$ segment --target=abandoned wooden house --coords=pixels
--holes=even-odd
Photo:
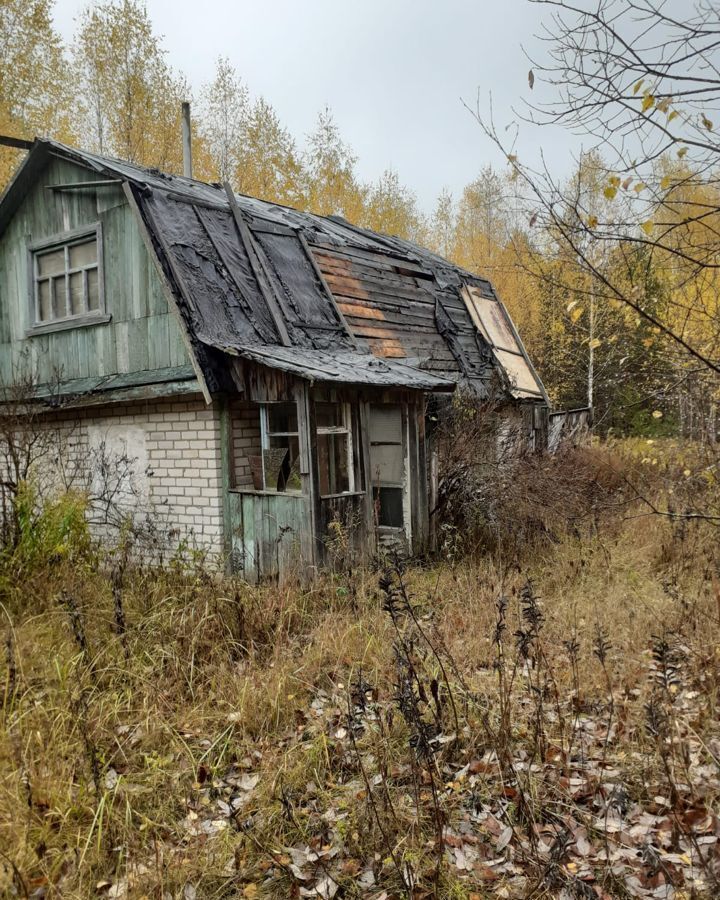
[[[308,571],[323,564],[334,521],[341,524],[352,547],[359,555],[391,543],[415,554],[428,546],[437,480],[431,429],[425,419],[428,400],[463,385],[483,398],[495,382],[533,440],[546,440],[548,398],[509,316],[490,283],[409,242],[358,228],[335,216],[321,217],[231,193],[230,189],[164,173],[37,138],[0,202],[0,379],[10,386],[24,361],[31,363],[38,404],[49,398],[54,373],[60,373],[47,416],[74,418],[79,427],[75,448],[90,456],[101,443],[132,455],[141,491],[177,535],[224,558],[251,581],[299,566]]]

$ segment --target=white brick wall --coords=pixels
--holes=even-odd
[[[223,553],[223,509],[219,413],[216,407],[208,407],[202,398],[184,400],[140,401],[126,404],[67,411],[50,415],[44,425],[50,435],[51,448],[36,465],[35,477],[44,491],[65,487],[85,490],[96,496],[103,478],[120,480],[113,498],[115,520],[128,513],[150,525],[161,552],[176,549],[181,541],[215,555]],[[108,528],[96,506],[94,516],[96,533],[100,535]],[[100,474],[102,460],[107,474]]]
[[[249,457],[253,455],[257,456],[261,455],[260,408],[258,404],[247,401],[237,400],[232,403],[231,408],[234,475],[235,487],[243,489],[254,489]]]
[[[162,512],[168,525],[193,545],[211,552],[221,553],[223,549],[223,509],[220,440],[220,420],[217,408],[207,406],[202,399],[182,402],[177,401],[147,405],[147,411],[133,411],[134,424],[144,423],[149,467],[152,474],[148,476],[150,504]]]
[[[182,542],[214,554],[223,552],[223,508],[219,409],[205,404],[201,397],[194,398],[144,401],[50,413],[44,421],[48,450],[36,465],[34,475],[44,493],[64,488],[87,490],[92,497],[102,493],[101,462],[105,462],[105,478],[119,482],[113,495],[113,512],[109,525],[102,504],[93,505],[93,530],[100,538],[129,513],[137,523],[148,525],[164,558]],[[253,481],[249,457],[261,455],[260,418],[259,405],[238,398],[231,402],[233,486],[252,491]]]

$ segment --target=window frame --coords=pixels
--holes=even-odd
[[[102,223],[98,222],[67,231],[28,244],[28,266],[29,326],[27,330],[28,335],[41,334],[109,322],[112,317],[106,312],[105,297]],[[64,249],[65,257],[65,271],[66,297],[68,296],[70,275],[76,272],[85,272],[95,268],[97,272],[98,282],[98,307],[95,311],[86,309],[80,314],[68,315],[45,321],[39,320],[39,282],[46,279],[40,278],[38,268],[38,257],[47,252]],[[70,269],[69,264],[69,251],[71,247],[84,243],[93,238],[96,242],[97,252],[97,261],[95,265]],[[88,279],[84,279],[85,286]],[[63,276],[52,276],[58,278]]]
[[[293,401],[263,401],[260,405],[260,422],[261,454],[263,481],[263,491],[269,493],[280,495],[302,496],[303,492],[302,483],[299,489],[287,489],[283,491],[267,487],[267,480],[265,468],[265,452],[270,449],[270,437],[280,437],[297,438],[299,449],[301,445],[300,434],[300,421],[297,402]],[[293,404],[296,409],[297,431],[270,431],[269,424],[269,407],[279,404]],[[300,476],[302,482],[302,472]]]
[[[356,493],[353,439],[352,414],[350,402],[317,400],[314,405],[325,404],[341,408],[342,425],[334,426],[318,426],[316,421],[316,435],[340,434],[347,435],[347,456],[348,490],[337,493],[327,494],[320,494],[319,473],[318,471],[318,492],[322,500],[346,496]]]

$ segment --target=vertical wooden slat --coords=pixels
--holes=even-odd
[[[234,527],[233,514],[230,491],[234,486],[234,459],[232,449],[232,425],[229,400],[225,395],[218,400],[218,408],[220,435],[221,488],[222,493],[223,529],[223,545],[225,556],[225,571],[230,572],[232,560],[232,538]]]
[[[362,395],[358,402],[359,437],[358,445],[361,453],[362,483],[362,488],[365,492],[365,500],[363,509],[367,534],[367,548],[369,553],[375,553],[377,549],[377,536],[375,527],[371,467],[370,426],[370,404]]]
[[[308,498],[308,507],[309,519],[308,523],[309,537],[308,545],[309,553],[308,564],[317,565],[323,557],[324,541],[321,516],[318,467],[315,403],[307,382],[298,381],[295,388],[298,413],[299,440],[303,442],[306,458],[307,473],[303,478],[303,491]]]
[[[418,395],[415,400],[415,420],[417,457],[417,472],[413,480],[417,482],[416,497],[416,515],[418,552],[424,551],[428,546],[429,523],[428,473],[426,447],[424,396]]]

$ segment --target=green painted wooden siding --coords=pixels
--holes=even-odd
[[[59,370],[62,380],[98,375],[114,375],[186,365],[190,363],[175,313],[169,309],[158,274],[145,246],[133,214],[119,185],[91,190],[59,192],[48,190],[45,185],[97,180],[99,175],[68,161],[57,158],[51,162],[30,191],[0,240],[0,382],[8,384],[21,373],[28,374],[27,359],[31,364],[30,373],[40,383],[54,381]],[[28,245],[72,229],[98,222],[102,223],[104,270],[105,308],[112,317],[111,322],[41,335],[26,336],[31,322],[28,267]]]
[[[249,582],[256,582],[264,578],[278,578],[281,582],[288,578],[301,578],[306,575],[312,558],[312,537],[310,523],[308,499],[302,495],[249,493],[231,491],[229,495],[229,511],[231,522],[231,546],[235,566]]]

